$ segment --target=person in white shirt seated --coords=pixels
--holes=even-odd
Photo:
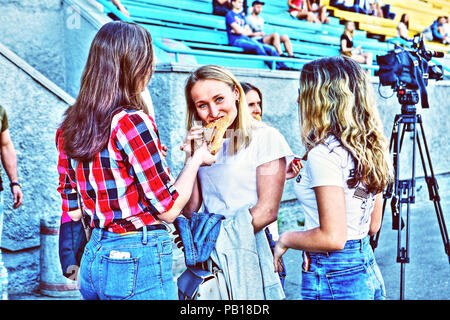
[[[409,36],[409,18],[407,14],[405,13],[403,14],[402,14],[401,18],[397,26],[398,36],[403,39],[407,41],[409,41],[411,40]]]
[[[294,56],[291,42],[289,36],[286,34],[280,35],[276,32],[265,34],[264,29],[264,19],[260,16],[264,2],[258,1],[253,1],[252,6],[252,14],[248,15],[246,19],[247,23],[253,31],[254,36],[250,37],[261,42],[265,44],[272,45],[276,50],[281,57],[283,55],[283,51],[281,45],[282,42],[290,58]]]

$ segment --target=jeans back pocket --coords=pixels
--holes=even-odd
[[[343,270],[327,273],[326,276],[331,294],[333,299],[342,300],[342,299],[359,300],[372,300],[374,295],[374,287],[367,269],[365,265],[359,265]]]
[[[118,259],[102,256],[100,263],[100,288],[106,299],[126,299],[132,296],[135,292],[137,271],[139,258],[134,258]]]

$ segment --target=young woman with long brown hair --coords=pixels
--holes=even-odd
[[[184,168],[176,180],[172,177],[163,155],[155,122],[149,114],[141,95],[153,73],[153,51],[151,34],[143,28],[133,23],[109,22],[100,29],[93,40],[82,77],[80,90],[76,102],[68,108],[57,134],[56,141],[59,153],[58,168],[60,176],[58,189],[62,198],[62,222],[68,219],[80,219],[79,199],[82,203],[84,212],[91,217],[92,237],[86,246],[80,268],[80,290],[84,299],[177,299],[172,270],[172,243],[163,222],[173,222],[190,197],[198,169],[203,164],[212,164],[215,160],[204,144],[188,159]]]
[[[301,137],[307,152],[307,160],[294,188],[305,214],[305,231],[286,232],[281,235],[276,245],[274,263],[277,270],[279,260],[288,248],[305,251],[302,276],[302,299],[385,299],[384,283],[369,242],[369,236],[377,232],[381,226],[382,203],[381,192],[392,179],[392,168],[389,157],[387,140],[383,133],[383,127],[375,103],[373,89],[367,75],[355,61],[346,57],[339,56],[316,60],[304,65],[300,76],[299,109],[301,124]]]

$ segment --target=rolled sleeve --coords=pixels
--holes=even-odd
[[[59,183],[57,189],[61,196],[62,202],[62,221],[65,222],[65,220],[70,219],[67,212],[79,209],[78,193],[76,184],[71,180],[68,174],[68,159],[66,155],[61,148],[60,144],[58,140],[59,132],[57,134],[57,146],[59,153],[57,168],[59,175]]]

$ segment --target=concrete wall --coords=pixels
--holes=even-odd
[[[4,219],[1,246],[4,260],[9,273],[9,289],[11,293],[36,290],[40,274],[39,257],[40,235],[40,219],[47,219],[59,220],[60,198],[56,191],[58,180],[58,176],[56,168],[57,154],[54,142],[56,130],[59,124],[63,113],[68,105],[46,87],[56,86],[24,62],[0,47],[0,74],[9,76],[1,76],[0,95],[0,104],[5,108],[8,115],[11,136],[17,153],[19,179],[23,186],[23,205],[16,210],[12,210],[12,196],[8,188],[9,183],[6,173],[2,169],[2,175],[5,182],[4,198],[5,202]],[[34,77],[43,80],[47,86],[37,81]]]
[[[74,96],[78,94],[82,72],[88,56],[90,45],[95,35],[102,25],[112,20],[103,14],[95,4],[96,0],[63,0],[62,7],[64,25],[63,27],[64,33],[63,38],[63,53],[65,61],[65,68],[63,71],[66,79],[65,88],[66,92]]]
[[[63,34],[63,18],[61,8],[61,0],[0,0],[0,22],[2,34],[1,42],[8,47],[43,74],[57,84],[63,88],[65,84],[65,64],[63,50],[64,41],[61,41]]]

